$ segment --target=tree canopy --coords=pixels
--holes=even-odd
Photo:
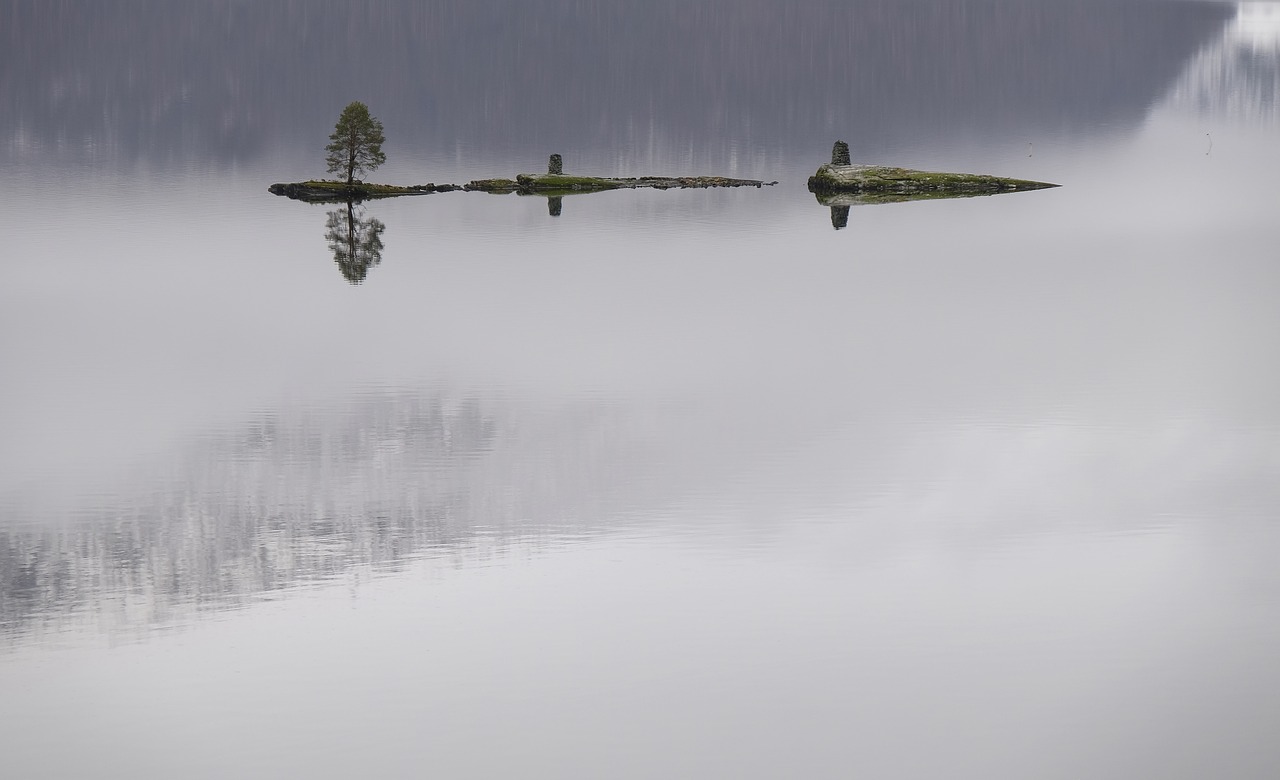
[[[380,147],[385,140],[381,122],[370,115],[368,107],[363,102],[353,101],[344,108],[330,137],[330,142],[326,147],[327,171],[345,176],[347,184],[352,184],[356,178],[374,170],[385,162],[386,158]]]

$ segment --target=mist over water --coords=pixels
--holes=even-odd
[[[0,306],[0,748],[16,777],[422,776],[671,777],[1267,777],[1280,773],[1280,575],[1280,384],[1276,198],[1280,16],[1275,3],[946,1],[535,3],[12,2],[0,7],[0,193],[7,219]],[[549,198],[463,192],[315,206],[268,194],[267,185],[322,176],[324,141],[343,105],[364,100],[386,127],[388,163],[369,180],[418,185],[539,171],[559,152],[570,174],[746,176],[779,183],[762,189],[620,191]],[[1055,190],[829,209],[804,184],[840,139],[859,161],[1051,181]]]

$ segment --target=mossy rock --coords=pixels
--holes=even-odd
[[[987,194],[1051,188],[1059,185],[1049,183],[978,174],[933,172],[886,166],[862,165],[841,165],[823,164],[808,181],[808,189],[815,193],[849,193],[895,195],[933,195],[940,197]]]

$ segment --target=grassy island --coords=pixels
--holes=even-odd
[[[891,202],[899,200],[957,197],[1049,188],[1059,186],[1049,183],[979,174],[934,172],[887,166],[855,164],[851,163],[848,145],[838,140],[833,146],[831,162],[820,166],[808,182],[808,190],[820,196],[849,195],[860,196],[859,202]]]
[[[452,184],[439,185],[431,184],[407,186],[367,183],[358,181],[350,183],[327,180],[310,180],[296,183],[273,183],[268,189],[271,193],[302,201],[319,203],[359,201],[381,198],[447,192],[462,188]]]
[[[887,202],[894,196],[946,197],[997,193],[1051,188],[1059,185],[1049,183],[979,174],[933,172],[886,166],[849,164],[843,165],[823,164],[808,181],[808,189],[816,194],[847,193],[884,196],[879,202]]]

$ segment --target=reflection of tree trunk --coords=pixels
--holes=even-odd
[[[383,246],[381,236],[386,226],[377,219],[362,219],[363,208],[352,201],[347,201],[345,210],[335,209],[327,213],[325,238],[332,253],[334,261],[345,278],[353,284],[362,283],[371,267],[380,263]]]
[[[830,207],[832,227],[837,230],[846,228],[848,222],[850,206],[840,206],[834,205]]]

